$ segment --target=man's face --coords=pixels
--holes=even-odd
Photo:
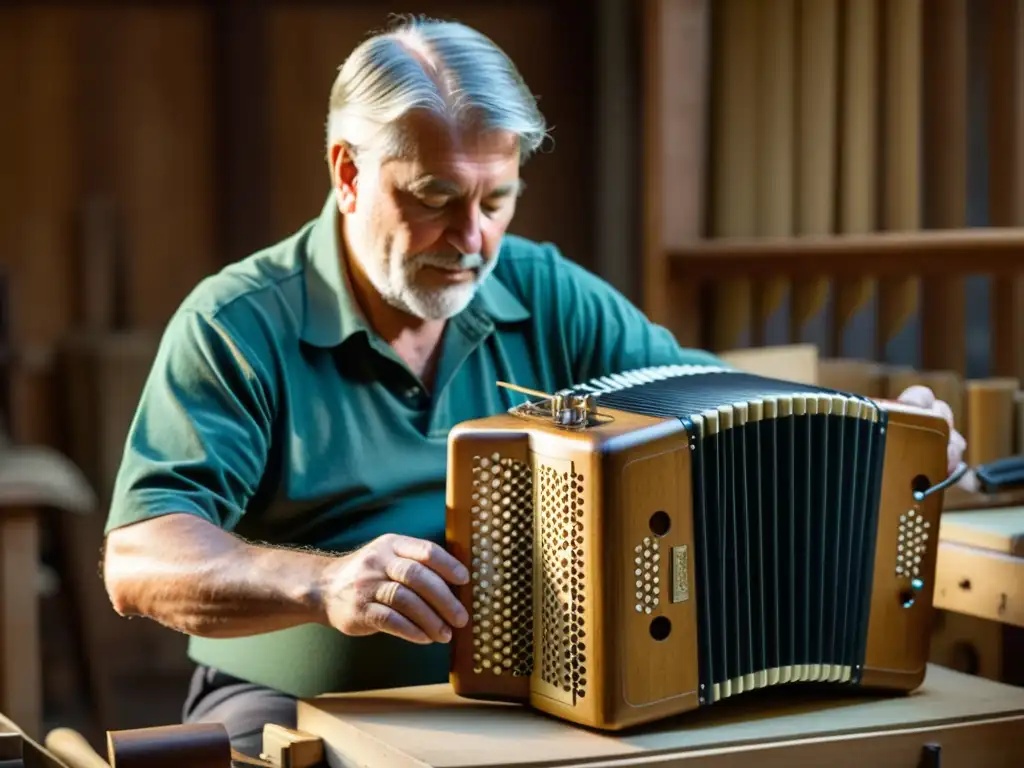
[[[422,319],[444,319],[463,310],[495,265],[501,241],[514,213],[520,187],[518,138],[514,134],[457,129],[423,112],[408,117],[406,137],[414,151],[409,159],[361,162],[358,169],[335,157],[335,178],[351,254],[376,290],[390,305]]]

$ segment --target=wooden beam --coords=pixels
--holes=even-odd
[[[883,277],[918,276],[941,276],[985,274],[1004,276],[1024,274],[1024,228],[995,229],[978,228],[968,230],[895,233],[788,238],[724,238],[703,240],[672,251],[673,276],[682,281],[715,280],[738,275],[763,278],[782,273],[790,275],[869,276]]]
[[[36,581],[38,566],[40,533],[35,511],[27,508],[9,508],[0,510],[0,710],[10,717],[31,737],[39,738],[43,724],[42,680],[39,629],[39,608]]]

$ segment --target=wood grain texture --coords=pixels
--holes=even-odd
[[[706,203],[705,182],[708,145],[706,119],[709,101],[710,7],[708,0],[645,0],[643,7],[643,180],[643,311],[652,321],[668,327],[682,346],[702,346],[702,320],[698,283],[687,279],[672,280],[669,254],[674,247],[701,239],[705,230]]]
[[[798,44],[797,113],[797,173],[795,219],[795,231],[798,236],[832,234],[835,230],[835,199],[837,150],[839,45],[839,0],[805,0],[798,5]],[[793,280],[791,292],[791,338],[795,341],[802,340],[804,327],[822,310],[829,296],[830,282],[819,275],[810,274]]]
[[[710,188],[711,192],[710,237],[757,236],[758,203],[757,199],[758,113],[759,66],[758,47],[759,3],[755,0],[723,0],[715,4],[715,22],[712,49],[712,76],[714,97],[711,101],[710,117],[714,139],[711,144]],[[715,351],[743,346],[751,325],[753,300],[752,282],[744,274],[724,275],[709,288],[712,298],[710,348]]]
[[[913,695],[838,697],[800,693],[792,689],[775,689],[761,702],[734,700],[719,708],[685,714],[662,723],[612,735],[575,727],[516,705],[471,701],[457,697],[447,685],[325,696],[299,702],[297,728],[323,737],[329,765],[371,764],[383,768],[537,768],[568,764],[607,768],[642,765],[695,767],[714,766],[862,766],[865,756],[884,768],[917,768],[922,745],[935,739],[950,747],[942,756],[958,768],[1007,768],[1020,740],[1014,731],[1024,720],[1024,690],[930,665],[923,687]]]
[[[950,429],[946,422],[887,402],[884,406],[889,413],[882,489],[875,546],[875,565],[863,683],[868,686],[912,687],[923,677],[928,656],[928,640],[933,614],[931,606],[933,594],[937,536],[942,505],[941,495],[934,495],[916,505],[912,495],[917,477],[923,475],[931,486],[947,476],[946,448]],[[913,590],[909,573],[900,575],[899,566],[906,567],[916,555],[920,557],[918,565],[923,585],[920,590]],[[917,553],[910,543],[924,534],[923,552]],[[903,605],[908,596],[914,603],[908,608]],[[909,530],[905,538],[902,532],[907,525]]]
[[[962,512],[945,512],[942,516],[940,530],[940,541],[952,543],[1024,558],[1024,507],[1016,506],[999,509],[977,510]]]
[[[891,231],[914,231],[921,227],[921,58],[922,0],[888,0],[880,5],[883,16],[884,63],[882,128],[883,132],[881,229]],[[886,346],[902,329],[918,307],[919,280],[909,273],[903,276],[880,279],[878,289],[877,345],[884,359]]]
[[[1024,224],[1024,10],[1017,1],[985,3],[981,8],[983,23],[984,56],[988,73],[986,99],[987,152],[989,225],[1000,227],[1018,227]],[[1021,351],[1021,340],[1024,336],[1024,279],[1019,272],[1013,279],[993,281],[990,305],[991,358],[990,367],[991,375],[1024,378],[1024,355]]]
[[[52,406],[52,345],[73,319],[74,282],[67,269],[69,253],[75,248],[73,221],[80,170],[73,126],[77,126],[75,41],[79,15],[76,8],[47,4],[0,6],[0,101],[6,106],[0,124],[0,146],[6,148],[0,160],[0,269],[7,284],[5,297],[13,359],[10,370],[11,423],[5,427],[17,441],[53,443],[59,436],[59,422]]]
[[[1014,453],[1014,442],[1016,407],[1016,397],[1020,389],[1020,381],[1015,378],[975,379],[966,381],[966,422],[964,435],[967,442],[966,458],[973,465],[979,465],[1010,456]]]
[[[695,572],[690,569],[684,588],[688,597],[677,604],[671,600],[671,548],[682,545],[694,554],[692,519],[688,513],[690,452],[687,436],[678,420],[663,420],[607,409],[600,410],[613,421],[582,432],[568,432],[539,421],[503,415],[460,425],[449,441],[448,548],[474,574],[469,584],[455,590],[472,620],[453,636],[452,685],[461,695],[519,701],[574,722],[614,730],[697,706],[696,651]],[[522,609],[520,594],[531,594],[532,625],[529,629],[513,615],[503,615],[492,586],[500,583],[502,596],[513,613]],[[517,535],[532,534],[531,569],[515,568]],[[638,560],[651,562],[655,589],[643,593],[634,584]],[[524,660],[494,649],[518,645],[527,631],[529,673],[514,674]],[[651,526],[654,513],[666,514],[671,527],[660,536]],[[652,624],[668,620],[669,636],[654,638]],[[563,640],[566,666],[572,666],[571,680],[561,673]],[[551,600],[564,601],[567,625]],[[528,472],[532,489],[517,492]],[[548,656],[557,635],[557,664]],[[517,516],[522,504],[527,506],[525,519]],[[558,595],[548,592],[557,583]]]
[[[941,609],[969,615],[1019,627],[1024,627],[1024,558],[944,540],[939,547],[936,577],[935,606]]]
[[[856,670],[800,657],[786,664],[735,666],[704,690],[698,675],[698,625],[695,607],[712,598],[715,587],[704,582],[706,546],[694,537],[702,513],[693,507],[691,455],[697,440],[756,421],[799,414],[840,413],[843,398],[791,396],[772,403],[727,404],[695,421],[695,435],[685,433],[681,419],[659,419],[601,407],[606,421],[581,430],[564,430],[546,419],[502,414],[460,424],[449,437],[447,546],[472,574],[469,583],[456,591],[472,620],[454,633],[451,682],[462,696],[522,703],[578,724],[614,731],[793,679],[846,681]],[[947,423],[941,417],[901,404],[883,400],[888,421],[876,539],[866,544],[875,550],[866,629],[863,686],[909,689],[919,685],[927,659],[935,549],[924,541],[937,535],[941,496],[914,504],[913,489],[938,483],[946,474]],[[747,645],[741,640],[736,649],[722,650],[723,658],[741,659]],[[809,569],[798,578],[813,578],[811,554],[793,551]],[[877,412],[858,409],[849,416],[877,422]],[[739,588],[756,588],[746,575],[736,572]],[[721,476],[721,483],[741,483],[744,473]],[[684,571],[676,604],[673,577]],[[751,654],[759,653],[758,637],[748,639]],[[751,598],[752,626],[761,603]]]
[[[816,274],[849,277],[871,275],[893,277],[909,274],[932,276],[987,274],[997,277],[1015,276],[1024,264],[1024,228],[974,228],[964,230],[880,233],[791,238],[736,237],[711,239],[675,249],[672,260],[674,273],[692,279],[720,279],[725,275],[743,273],[758,278],[779,274]]]
[[[217,250],[214,102],[208,79],[212,66],[212,11],[193,5],[91,7],[83,20],[82,76],[91,84],[88,94],[99,98],[98,108],[84,111],[90,144],[79,202],[84,207],[93,198],[111,200],[124,287],[123,322],[132,327],[161,330],[173,311],[198,282],[223,263]]]
[[[873,232],[876,228],[879,169],[879,140],[877,123],[879,111],[879,4],[874,2],[845,2],[842,7],[842,58],[840,92],[840,151],[838,162],[838,193],[839,197],[837,231],[846,234]],[[871,276],[834,280],[833,331],[834,354],[842,355],[845,332],[850,322],[875,294],[876,284]]]
[[[794,235],[797,180],[797,138],[796,123],[797,73],[796,69],[797,53],[796,40],[799,29],[796,0],[776,0],[768,13],[763,5],[759,9],[758,64],[757,175],[757,233],[762,236],[779,237]],[[752,287],[754,307],[751,332],[753,345],[763,345],[769,319],[782,305],[789,291],[788,281],[782,278],[755,283]]]
[[[923,16],[923,156],[923,201],[922,226],[930,228],[957,229],[967,226],[968,154],[968,23],[967,0],[934,0],[927,4]],[[937,278],[921,281],[921,358],[923,367],[945,369],[966,375],[966,299],[965,284],[962,277]]]
[[[845,358],[827,358],[819,360],[817,385],[854,393],[871,398],[881,398],[887,395],[885,387],[885,367],[876,361]]]

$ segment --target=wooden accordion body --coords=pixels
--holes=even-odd
[[[915,501],[914,491],[932,488],[946,479],[949,427],[941,417],[913,407],[719,368],[672,366],[629,372],[574,387],[549,401],[528,403],[503,414],[459,424],[449,437],[446,544],[471,573],[470,583],[455,590],[471,618],[452,638],[451,683],[460,696],[524,703],[565,720],[610,731],[648,722],[771,686],[799,683],[908,691],[922,683],[928,656],[935,554],[942,492]]]

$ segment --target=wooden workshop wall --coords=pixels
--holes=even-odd
[[[344,57],[369,31],[386,25],[389,12],[413,12],[461,19],[490,35],[516,60],[554,129],[555,145],[531,161],[523,172],[529,186],[511,230],[529,237],[557,241],[568,256],[590,267],[594,228],[592,12],[583,0],[481,3],[449,1],[382,6],[373,2],[6,3],[0,11],[0,271],[9,278],[12,422],[8,427],[18,441],[60,446],[82,466],[106,503],[136,399],[165,322],[194,284],[227,263],[285,236],[320,212],[329,187],[322,140],[329,86]],[[182,689],[175,687],[168,711],[131,708],[133,679],[156,691],[156,679],[185,672],[184,639],[146,622],[123,622],[112,613],[97,573],[105,506],[89,519],[62,520],[47,538],[66,563],[57,630],[82,632],[88,680],[77,679],[68,655],[48,654],[47,679],[53,706],[67,704],[84,682],[93,688],[91,703],[107,728],[146,725],[177,714]]]
[[[678,255],[716,241],[775,244],[781,256],[786,244],[864,236],[966,231],[973,227],[1021,227],[1021,103],[1024,79],[1024,23],[1020,4],[979,0],[735,0],[648,0],[647,87],[654,91],[646,112],[653,134],[647,162],[647,211],[665,206],[648,232],[646,309],[694,343],[720,350],[752,345],[812,341],[827,355],[854,355],[971,375],[1024,376],[1021,279],[988,281],[982,276],[907,276],[829,278],[828,273],[756,279],[727,268],[699,290]],[[680,284],[670,285],[664,274],[674,260]],[[678,290],[689,290],[692,301],[683,302],[666,300]]]

